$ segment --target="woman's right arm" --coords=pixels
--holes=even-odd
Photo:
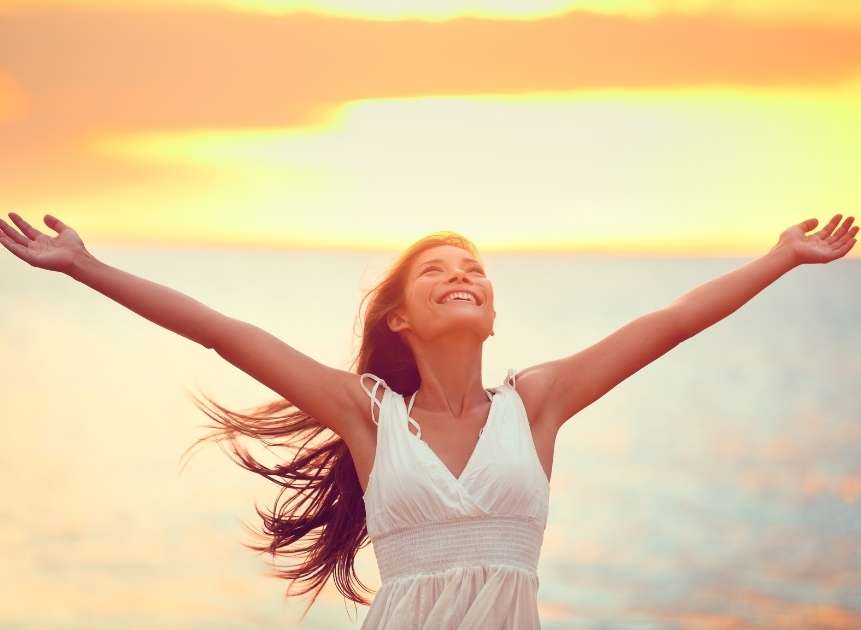
[[[253,324],[227,316],[180,292],[109,266],[86,254],[76,258],[69,275],[157,324],[215,351],[226,360],[318,420],[350,442],[350,432],[367,430],[362,420],[367,414],[367,401],[356,374],[327,366],[297,350],[273,335]]]
[[[88,252],[82,250],[74,258],[68,270],[67,275],[99,292],[154,323],[192,340],[209,349],[213,348],[220,331],[226,324],[224,315],[185,294],[168,287],[134,275],[100,261]]]
[[[45,222],[59,233],[59,237],[50,237],[38,231],[16,214],[9,213],[22,235],[0,220],[0,242],[14,254],[33,266],[63,273],[88,286],[153,322],[216,352],[234,365],[347,439],[352,431],[364,431],[368,410],[367,398],[357,374],[327,366],[300,352],[257,326],[225,315],[178,291],[118,269],[100,261],[88,251],[75,231],[50,215],[46,215]]]

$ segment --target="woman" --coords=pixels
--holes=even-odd
[[[840,225],[840,213],[815,234],[816,218],[786,228],[769,253],[676,299],[672,304],[638,318],[583,351],[508,374],[501,384],[488,390],[481,385],[482,344],[494,330],[493,288],[472,242],[454,232],[438,232],[421,239],[406,250],[369,294],[356,372],[328,368],[253,325],[223,315],[181,293],[106,265],[92,256],[74,230],[49,214],[43,220],[58,236],[42,234],[17,214],[9,213],[20,233],[0,218],[0,241],[9,251],[35,267],[65,273],[154,322],[211,349],[283,397],[246,415],[221,408],[203,410],[219,424],[210,438],[229,440],[239,464],[291,490],[286,506],[261,515],[269,543],[251,548],[303,558],[299,566],[276,575],[309,584],[299,595],[317,587],[310,606],[330,575],[346,598],[364,604],[353,563],[357,550],[372,541],[383,581],[362,628],[539,629],[536,569],[546,523],[555,436],[563,423],[631,375],[692,336],[730,314],[790,269],[802,264],[826,263],[846,255],[856,242],[852,216]],[[270,469],[254,459],[236,440],[240,434],[298,450],[292,461]],[[322,434],[324,441],[309,447],[309,442]]]

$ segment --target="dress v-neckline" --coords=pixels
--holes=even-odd
[[[420,435],[421,431],[420,424],[413,418],[409,414],[409,410],[402,394],[400,398],[408,423],[413,422],[419,431],[419,435],[413,434],[408,425],[403,427],[411,437],[419,442],[430,455],[434,461],[448,476],[452,481],[461,486],[463,480],[478,452],[484,435],[493,419],[496,400],[500,395],[497,390],[486,390],[496,392],[490,396],[490,406],[487,417],[479,433],[478,437],[470,455],[459,476],[455,476],[454,474],[424,439]]]

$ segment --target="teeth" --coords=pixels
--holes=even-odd
[[[466,292],[457,291],[449,294],[445,298],[442,303],[446,303],[454,299],[461,298],[474,304],[478,304],[476,298],[470,294]]]

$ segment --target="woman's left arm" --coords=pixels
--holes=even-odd
[[[810,235],[805,234],[817,225],[818,221],[814,218],[792,226],[782,233],[777,244],[766,254],[735,270],[699,286],[678,298],[668,307],[676,314],[680,332],[685,339],[693,336],[731,314],[788,271],[802,264],[826,263],[845,256],[855,244],[858,227],[851,227],[854,217],[849,216],[838,229],[841,215],[837,214],[819,231]]]
[[[829,262],[845,255],[855,244],[858,227],[850,227],[855,217],[850,216],[837,230],[841,215],[837,214],[822,230],[810,235],[805,234],[818,224],[814,218],[792,226],[781,233],[778,243],[766,254],[735,270],[699,286],[681,296],[668,305],[631,321],[598,342],[574,354],[529,367],[515,375],[530,408],[535,410],[537,423],[551,425],[556,430],[576,413],[601,397],[621,382],[689,338],[732,313],[788,271],[802,264]]]

